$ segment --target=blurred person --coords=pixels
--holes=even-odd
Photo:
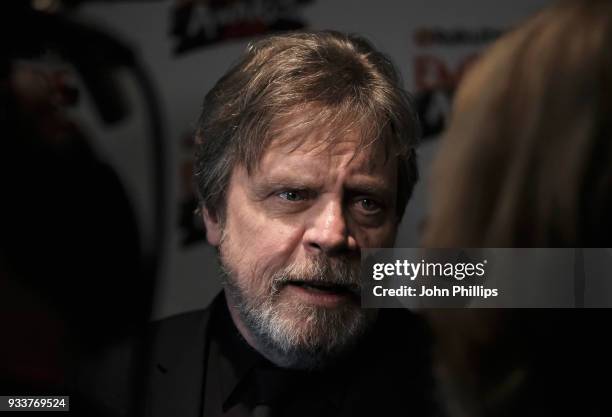
[[[612,225],[609,214],[612,201],[610,190],[610,105],[610,57],[605,53],[609,40],[610,2],[589,0],[582,2],[563,2],[542,12],[495,44],[482,60],[468,73],[457,94],[450,124],[435,164],[431,207],[424,243],[442,246],[513,247],[568,247],[583,246],[604,247],[610,245],[609,231]],[[454,221],[459,213],[461,222]]]
[[[151,282],[142,279],[140,243],[136,221],[127,195],[115,171],[96,155],[79,125],[65,109],[76,102],[77,92],[58,82],[51,71],[41,70],[31,63],[8,61],[3,63],[0,91],[2,131],[0,177],[4,198],[0,213],[0,327],[4,337],[0,347],[0,394],[5,395],[53,395],[70,396],[70,412],[75,415],[104,416],[114,415],[112,411],[90,397],[76,392],[72,382],[84,359],[93,356],[103,348],[143,328],[149,313]],[[113,309],[107,308],[112,298]]]
[[[99,401],[101,388],[94,376],[101,355],[127,339],[133,358],[121,374],[112,376],[113,387],[124,395],[123,410],[130,415],[135,415],[140,392],[141,365],[148,356],[141,339],[149,319],[162,230],[159,220],[151,234],[141,233],[132,204],[121,178],[94,145],[90,135],[103,133],[99,130],[129,119],[129,104],[124,100],[126,92],[116,80],[118,71],[132,75],[138,84],[137,91],[143,94],[152,121],[150,135],[154,150],[152,179],[163,177],[163,168],[157,157],[161,152],[161,132],[155,96],[145,70],[134,53],[118,39],[78,19],[58,4],[9,1],[0,18],[6,47],[0,61],[0,179],[3,199],[0,211],[0,329],[3,337],[0,347],[0,394],[25,397],[42,396],[44,401],[29,401],[25,410],[23,400],[15,403],[4,397],[2,406],[25,411],[47,410],[64,411],[68,408],[71,415],[114,416],[116,411]],[[98,129],[85,128],[77,116],[91,111],[103,122]],[[158,218],[162,217],[164,207],[162,203],[153,210]],[[163,195],[163,187],[155,182],[155,197]],[[50,396],[69,396],[61,401],[48,401]],[[86,390],[86,380],[95,381],[91,391]],[[87,102],[84,108],[81,100],[84,95]]]
[[[424,246],[432,247],[611,247],[612,211],[612,58],[609,49],[612,42],[612,2],[604,0],[581,1],[563,1],[545,9],[496,42],[468,74],[461,85],[454,104],[452,118],[434,165],[429,216],[423,238]],[[437,342],[438,366],[451,416],[484,416],[609,415],[605,385],[598,381],[610,374],[609,344],[605,337],[608,315],[605,310],[469,310],[430,311]]]

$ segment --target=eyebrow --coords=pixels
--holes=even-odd
[[[287,188],[299,190],[302,189],[317,190],[321,188],[314,180],[310,179],[298,178],[281,177],[279,178],[253,180],[250,188],[255,195],[259,197],[263,197],[270,193],[271,191],[283,188]]]
[[[314,178],[306,178],[300,177],[296,178],[286,177],[280,177],[278,178],[253,180],[251,188],[254,195],[259,198],[263,198],[273,191],[279,189],[286,188],[300,190],[311,190],[318,191],[321,187]],[[386,182],[369,178],[371,179],[364,179],[350,180],[344,185],[344,189],[350,194],[362,194],[373,195],[389,199],[393,197],[395,191],[386,184]]]
[[[390,198],[394,195],[394,190],[389,187],[386,183],[382,181],[372,180],[359,180],[345,184],[345,189],[354,194],[369,194],[381,196],[386,198]]]

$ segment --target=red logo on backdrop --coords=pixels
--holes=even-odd
[[[301,6],[312,2],[312,0],[176,0],[171,16],[171,35],[177,40],[173,52],[180,54],[224,41],[270,33],[301,29],[305,27],[306,23],[299,15]]]
[[[458,29],[420,28],[413,33],[413,40],[416,52],[414,59],[415,99],[425,139],[435,137],[443,131],[449,114],[454,93],[461,79],[469,67],[477,58],[483,47],[500,36],[504,32],[500,30],[487,28],[474,30]]]

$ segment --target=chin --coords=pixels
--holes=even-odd
[[[333,307],[305,303],[290,299],[279,303],[258,315],[257,324],[250,318],[251,330],[263,354],[274,363],[281,367],[298,369],[318,369],[327,367],[333,360],[351,350],[370,327],[376,317],[375,310],[363,310],[351,303]]]

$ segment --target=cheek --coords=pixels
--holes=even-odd
[[[382,248],[393,247],[397,231],[397,226],[393,223],[386,223],[376,228],[359,228],[355,235],[360,248]]]
[[[296,249],[301,241],[300,226],[268,218],[260,212],[245,210],[228,219],[227,228],[227,240],[232,254],[231,267],[237,274],[239,280],[243,281],[247,280],[253,285],[290,263]]]

